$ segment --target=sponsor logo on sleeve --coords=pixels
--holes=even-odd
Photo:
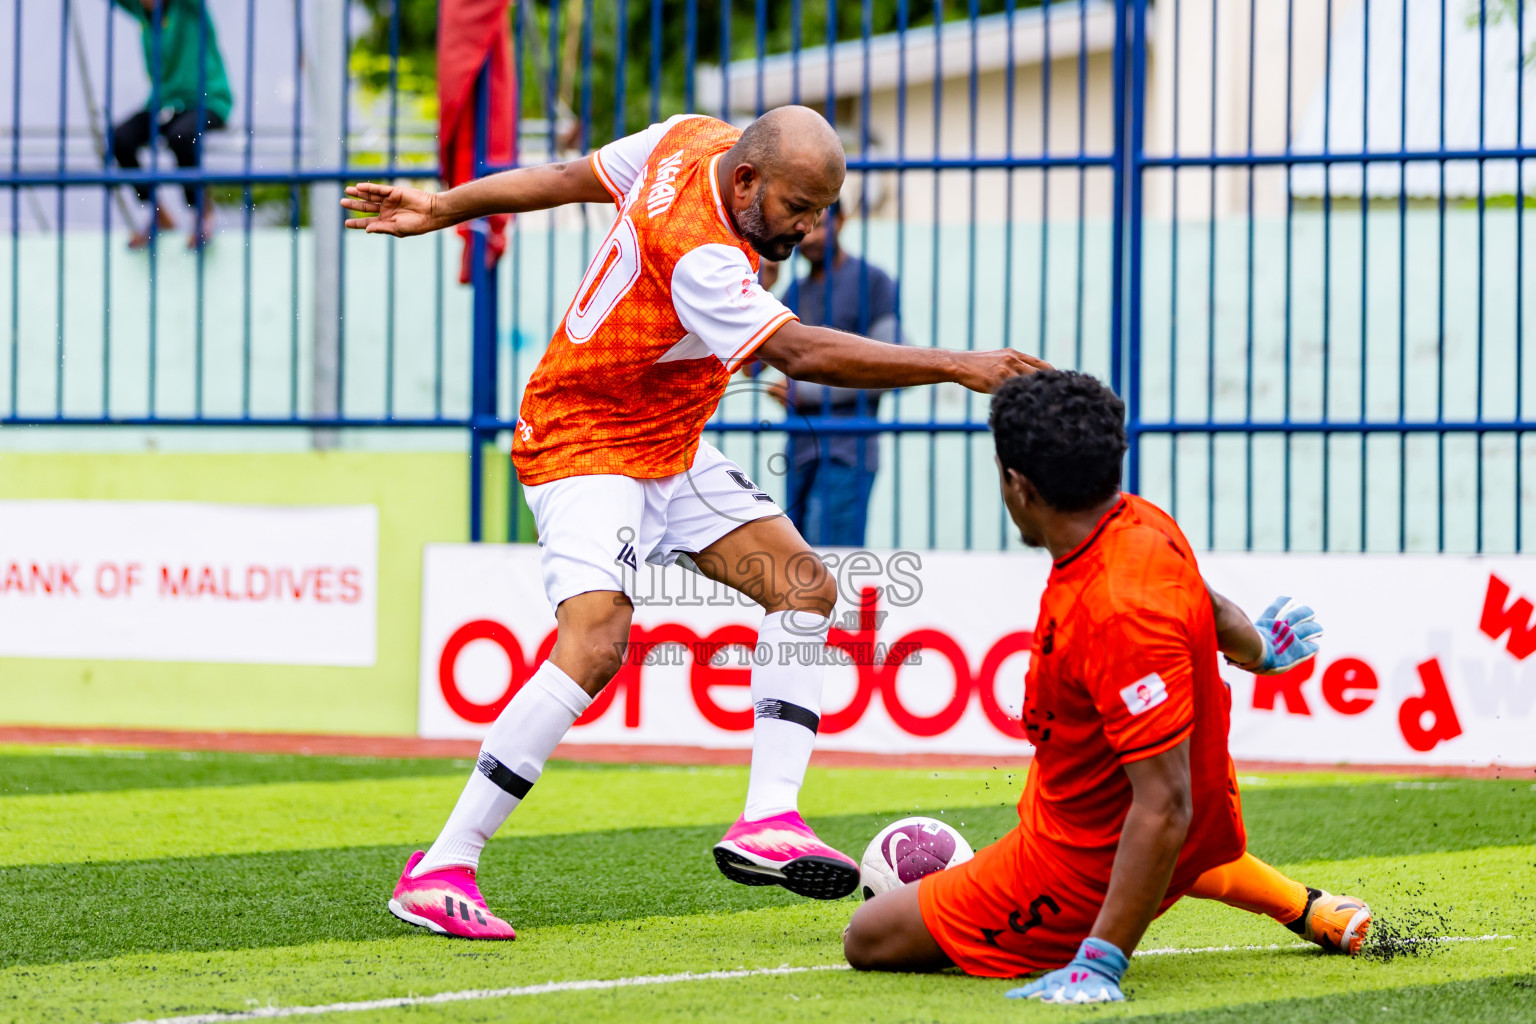
[[[678,150],[657,164],[655,182],[649,189],[647,197],[647,214],[652,219],[658,218],[667,212],[673,204],[676,194],[676,188],[673,183],[681,169],[683,160],[683,150]]]
[[[1119,692],[1129,712],[1133,716],[1143,713],[1165,702],[1168,697],[1166,685],[1159,675],[1153,673],[1123,688]]]

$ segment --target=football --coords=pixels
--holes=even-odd
[[[860,883],[862,896],[866,900],[886,891],[914,882],[926,875],[973,858],[973,850],[963,836],[953,827],[933,818],[917,816],[899,820],[883,828],[867,847],[860,864]]]

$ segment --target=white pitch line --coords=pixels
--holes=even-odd
[[[218,1024],[383,1009],[582,991],[591,991],[709,980],[723,980],[851,969],[845,964],[690,972],[611,979],[592,979],[548,982],[518,987],[453,991],[424,996],[411,996],[305,1006],[268,1006],[246,1011],[198,1014],[174,1017],[135,1020],[127,1024]],[[1132,956],[1182,955],[1239,951],[1259,951],[1311,947],[1311,943],[1302,942],[1283,946],[1278,944],[1187,948],[1168,947],[1135,951]],[[1420,940],[1427,942],[1476,942],[1514,939],[1512,935],[1491,935],[1479,936],[1449,936]]]
[[[393,1008],[578,991],[590,991],[694,981],[785,975],[828,970],[848,970],[847,964],[729,970],[641,976],[615,979],[595,979],[545,982],[540,984],[507,988],[451,991],[428,996],[412,996],[308,1006],[271,1006],[231,1013],[212,1013],[134,1021],[129,1024],[214,1024]]]

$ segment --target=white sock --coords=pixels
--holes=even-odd
[[[766,614],[758,630],[758,644],[768,644],[773,654],[767,664],[753,666],[750,690],[755,709],[753,750],[744,818],[754,821],[797,809],[798,796],[813,748],[819,721],[824,672],[821,655],[832,620],[814,612],[793,610]],[[794,644],[794,653],[786,658],[781,644]]]
[[[483,742],[477,765],[437,840],[412,872],[413,876],[451,866],[477,868],[480,854],[489,837],[502,825],[542,773],[545,762],[577,718],[588,708],[593,699],[556,665],[546,660],[498,716]]]

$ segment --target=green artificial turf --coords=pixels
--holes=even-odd
[[[1377,914],[1370,957],[1354,961],[1321,955],[1272,922],[1205,901],[1183,900],[1149,930],[1138,955],[1124,981],[1130,1002],[1112,1007],[1050,1008],[1001,998],[1014,983],[961,977],[867,975],[841,969],[840,933],[857,902],[805,902],[780,889],[733,886],[716,872],[708,849],[734,817],[745,787],[745,768],[554,765],[482,858],[481,883],[491,904],[520,929],[516,943],[480,944],[431,936],[389,917],[383,906],[407,854],[429,842],[458,793],[466,762],[8,749],[1,751],[0,887],[0,1021],[112,1022],[564,982],[790,965],[816,971],[331,1013],[308,1019],[343,1022],[550,1020],[913,1021],[1147,1019],[1213,1024],[1224,1021],[1536,1021],[1536,792],[1529,778],[1428,781],[1335,773],[1247,778],[1242,789],[1251,850],[1309,884],[1368,898]],[[1013,826],[1019,779],[1016,771],[812,770],[803,807],[826,839],[856,854],[882,824],[907,813],[943,815],[979,846]],[[1438,944],[1421,939],[1492,936],[1488,940]]]
[[[197,751],[159,751],[62,748],[44,753],[17,747],[0,747],[0,796],[35,795],[133,789],[245,785],[262,783],[328,781],[468,774],[472,761],[443,759],[403,759],[240,754]]]

